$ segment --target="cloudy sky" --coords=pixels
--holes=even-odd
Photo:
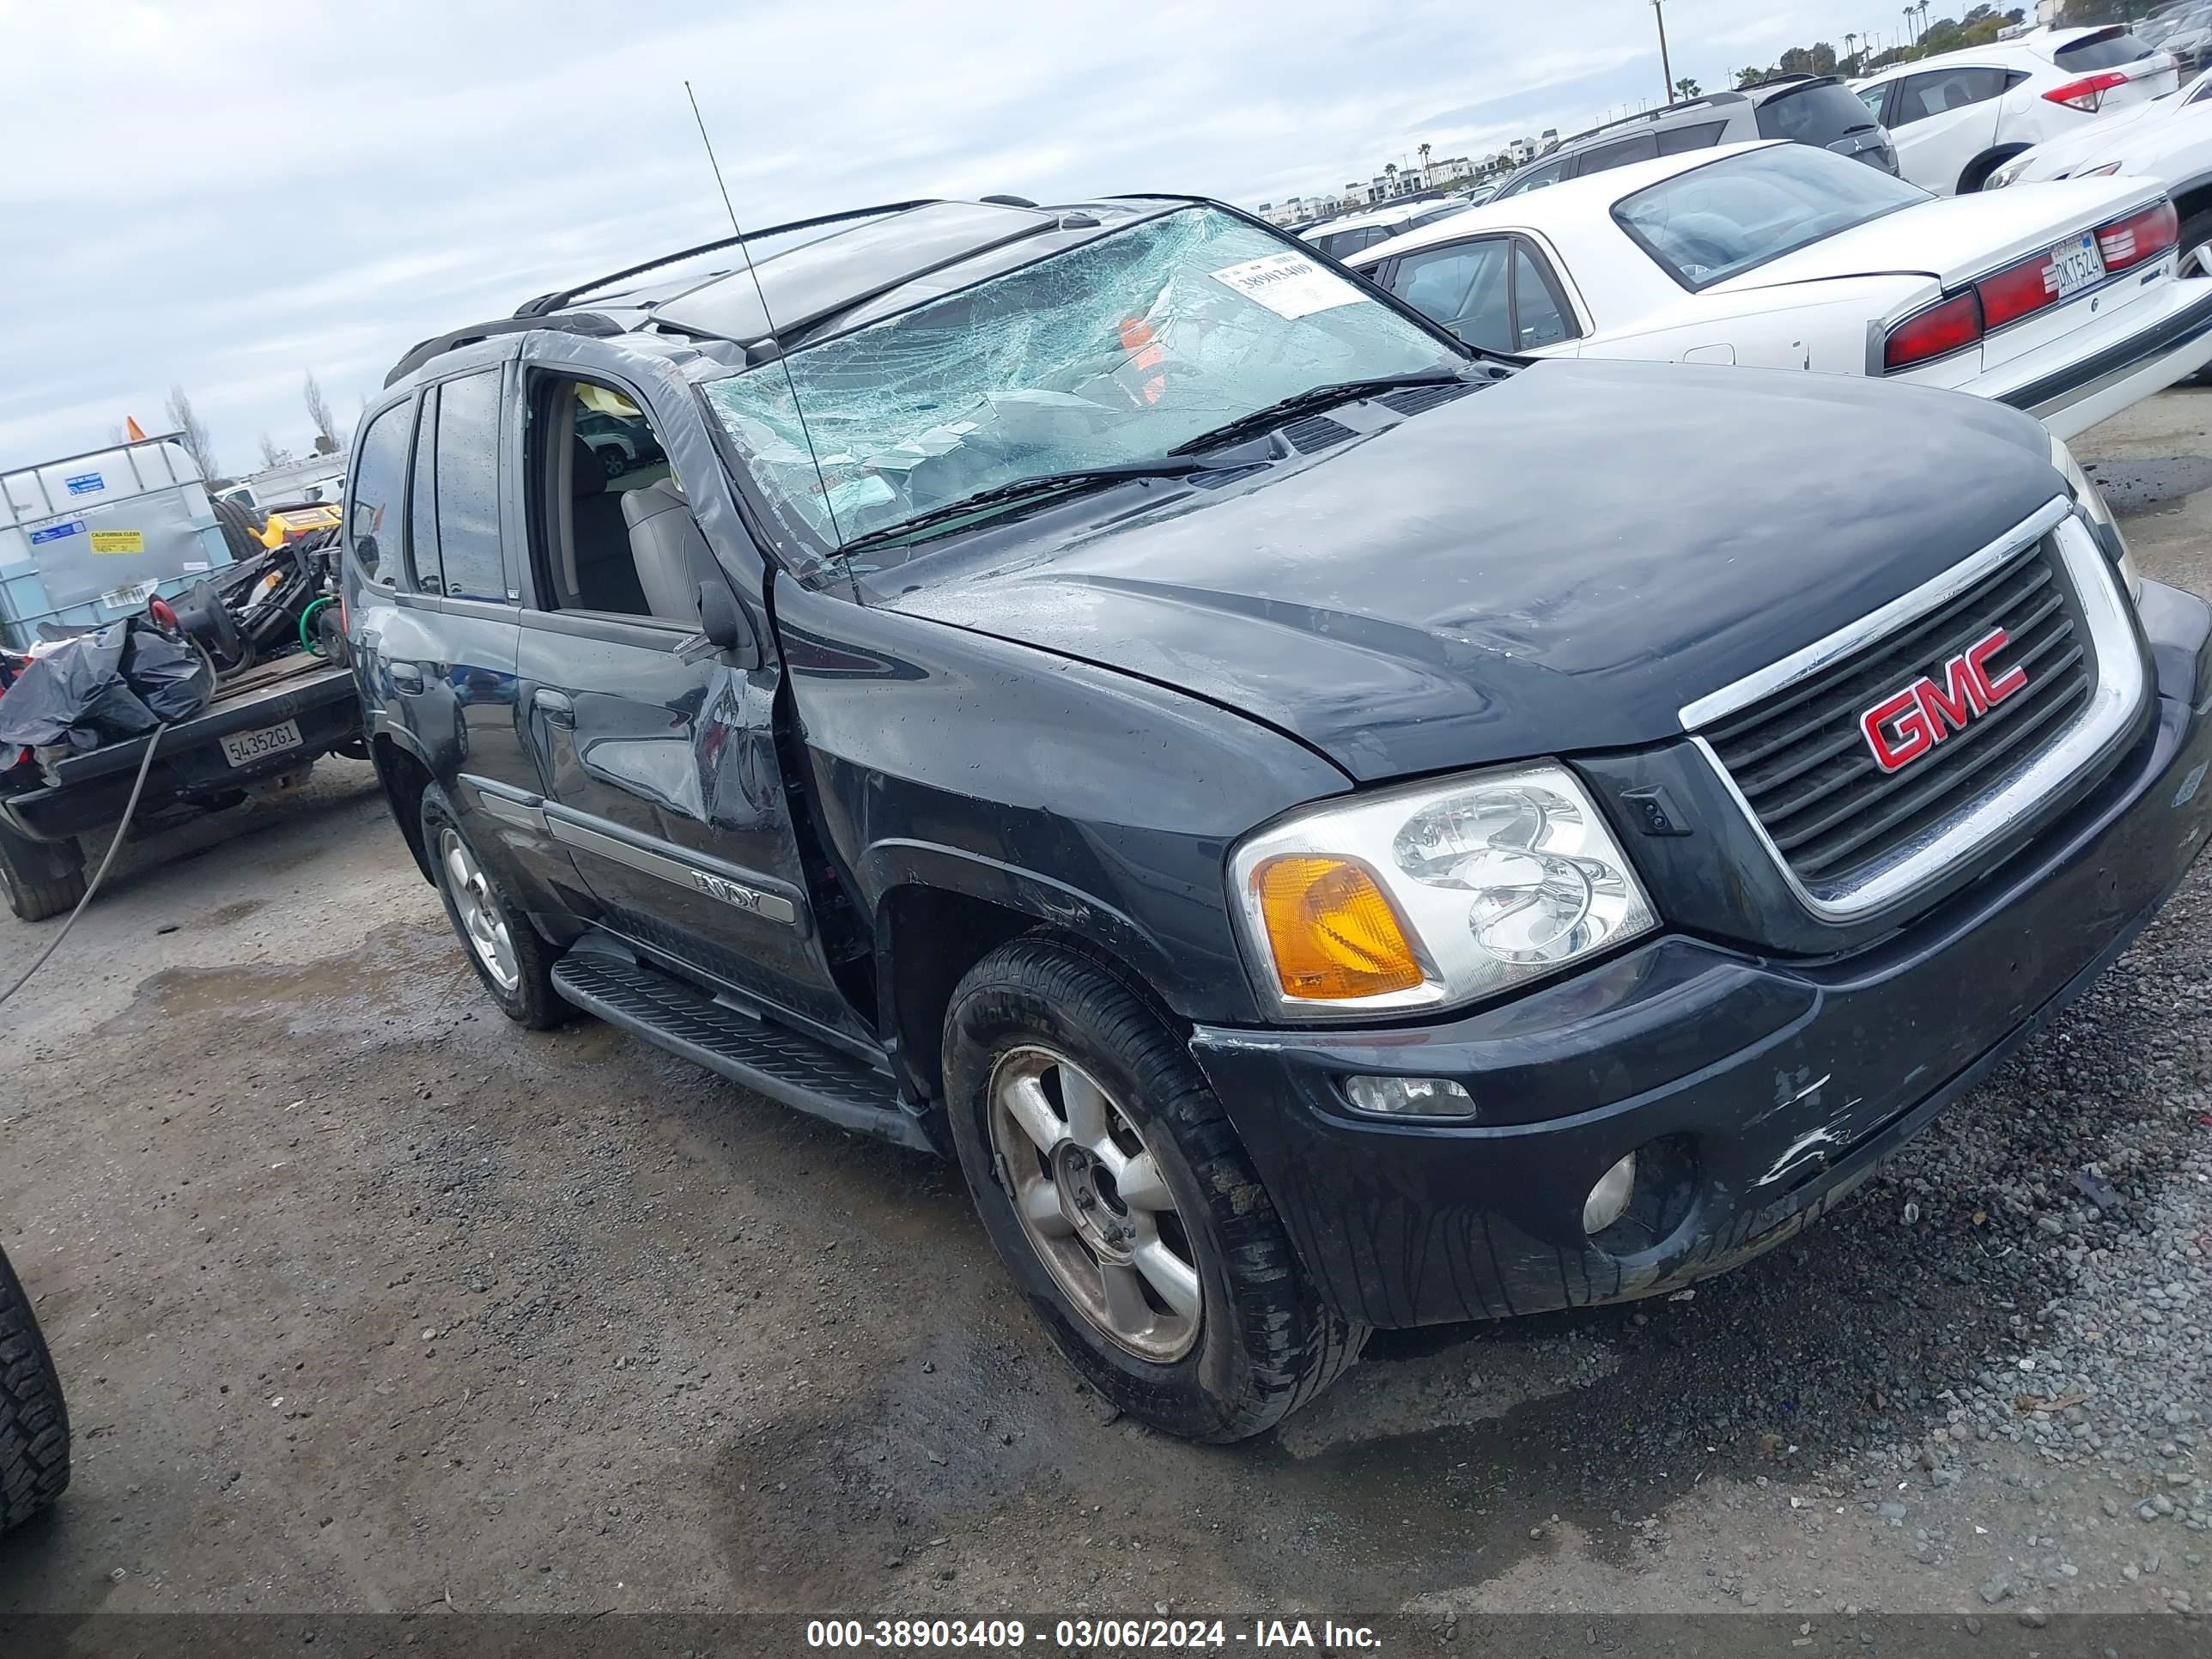
[[[1152,188],[1218,196],[1248,204],[1367,177],[1426,140],[1439,156],[1493,150],[1513,135],[1584,125],[1661,85],[1648,0],[1358,3],[932,0],[0,0],[0,469],[100,445],[127,415],[155,431],[172,385],[188,389],[228,470],[257,466],[261,434],[296,451],[312,437],[299,392],[312,368],[344,424],[404,349],[428,334],[508,311],[531,295],[726,231],[680,84],[694,81],[739,211],[754,223],[905,197],[1010,191],[1049,201]],[[1875,0],[1668,0],[1674,72],[1723,86],[1729,66],[1771,63],[1785,46],[1902,22]]]

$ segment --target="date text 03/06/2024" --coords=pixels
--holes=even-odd
[[[1371,1626],[1336,1623],[1333,1619],[1255,1620],[1242,1626],[1220,1619],[1059,1619],[1051,1625],[1051,1645],[1056,1649],[1176,1651],[1242,1647],[1257,1650],[1304,1650],[1322,1652],[1375,1651],[1383,1644]],[[1023,1649],[1033,1639],[1043,1646],[1043,1621],[1033,1628],[1023,1620],[939,1619],[815,1620],[806,1625],[806,1644],[814,1649]]]

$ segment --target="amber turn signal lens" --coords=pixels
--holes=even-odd
[[[1285,996],[1310,1000],[1345,1000],[1413,989],[1425,979],[1391,902],[1366,869],[1341,859],[1284,855],[1262,864],[1254,877],[1279,980]]]

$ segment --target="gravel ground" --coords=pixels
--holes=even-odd
[[[2212,866],[2194,872],[2166,913],[2090,995],[1817,1229],[1695,1294],[1635,1307],[1380,1337],[1346,1382],[1276,1435],[1236,1450],[1193,1449],[1112,1419],[1074,1385],[1006,1286],[951,1170],[800,1120],[591,1022],[540,1036],[512,1029],[483,1000],[362,769],[331,763],[306,793],[138,853],[0,1033],[0,1237],[40,1302],[79,1431],[76,1485],[56,1512],[0,1545],[0,1612],[834,1608],[854,1612],[1406,1611],[1440,1634],[1468,1615],[1520,1610],[1930,1612],[2008,1621],[2072,1611],[2194,1611],[2210,1603],[2212,1283]],[[2212,392],[2160,398],[2077,445],[2111,483],[2149,573],[2212,592]],[[0,917],[0,962],[21,960],[46,935]]]

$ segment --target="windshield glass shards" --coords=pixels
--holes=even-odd
[[[803,539],[830,550],[1022,480],[1147,460],[1318,385],[1424,372],[1463,363],[1448,346],[1294,245],[1212,208],[1191,207],[1143,222],[707,386],[704,392],[767,504]],[[902,556],[875,550],[872,562]]]

